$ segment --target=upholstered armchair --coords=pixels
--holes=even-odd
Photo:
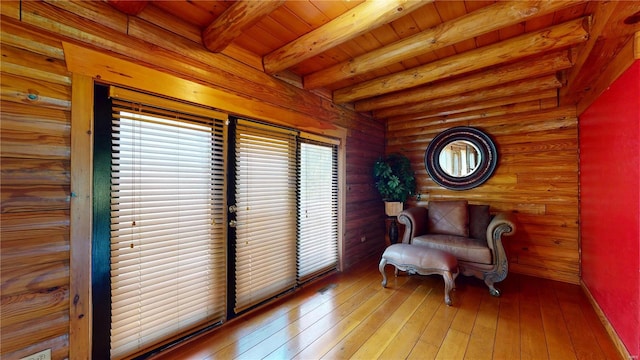
[[[500,297],[500,291],[493,285],[505,279],[508,273],[508,262],[502,242],[502,235],[511,235],[516,231],[512,215],[507,213],[490,214],[488,205],[474,205],[462,200],[455,201],[430,201],[428,207],[415,207],[404,210],[398,217],[398,221],[406,226],[402,243],[438,249],[452,254],[457,258],[460,271],[463,275],[472,276],[482,279],[489,288],[491,295]]]

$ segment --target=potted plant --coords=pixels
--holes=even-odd
[[[411,168],[409,159],[404,155],[395,153],[380,158],[374,163],[373,173],[376,187],[385,202],[385,211],[388,216],[396,216],[403,210],[403,204],[409,196],[414,194],[416,185],[414,172]]]

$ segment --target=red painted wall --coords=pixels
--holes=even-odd
[[[582,264],[582,279],[633,358],[638,358],[640,351],[640,268],[639,264],[640,250],[640,61],[636,61],[631,67],[579,117],[580,163],[580,217]]]

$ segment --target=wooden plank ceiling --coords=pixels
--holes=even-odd
[[[153,20],[159,25],[200,43],[210,51],[223,53],[297,86],[314,92],[376,119],[412,120],[432,118],[538,100],[585,109],[584,101],[595,99],[599,76],[639,30],[640,1],[607,2],[603,1],[417,1],[395,0],[363,1],[292,0],[254,1],[122,1],[108,0],[109,4],[128,15]]]

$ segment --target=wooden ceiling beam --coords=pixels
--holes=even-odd
[[[427,112],[402,115],[387,118],[388,121],[406,121],[453,115],[483,109],[491,108],[526,102],[542,100],[552,98],[557,98],[557,89],[551,89],[549,90],[537,91],[516,96],[508,96],[487,101],[473,103],[460,105],[449,108],[445,108],[427,111]]]
[[[512,25],[571,6],[575,6],[579,2],[569,1],[521,1],[505,2],[501,1],[494,4],[481,8],[466,15],[444,23],[388,45],[333,66],[308,75],[304,77],[304,85],[306,89],[314,89],[338,82],[345,79],[382,68],[469,39]]]
[[[126,0],[108,0],[107,3],[116,9],[128,15],[135,16],[139,14],[147,5],[150,1]]]
[[[213,52],[219,52],[223,50],[247,29],[253,26],[280,6],[281,6],[284,0],[257,1],[249,0],[247,1],[236,1],[211,23],[206,28],[202,33],[202,39],[203,43],[207,49]]]
[[[281,71],[363,34],[375,28],[393,21],[434,0],[423,1],[405,0],[375,0],[365,2],[348,11],[324,25],[306,34],[263,57],[264,68],[267,73],[272,74]]]
[[[568,86],[560,92],[560,100],[563,105],[575,105],[587,96],[593,96],[589,94],[594,90],[594,85],[602,75],[605,68],[618,57],[619,53],[631,36],[640,29],[640,24],[625,24],[626,18],[640,12],[640,2],[636,1],[605,2],[597,1],[589,3],[588,11],[593,13],[592,29],[590,38],[579,51],[573,68],[568,72]]]
[[[439,80],[488,67],[557,49],[568,47],[587,40],[588,36],[588,17],[577,19],[544,29],[455,55],[404,71],[378,78],[348,87],[335,90],[333,96],[334,103],[341,104],[415,87],[434,81]]]
[[[613,59],[603,67],[599,69],[599,76],[594,79],[589,85],[589,88],[576,104],[577,113],[580,115],[617,79],[636,61],[634,55],[634,47],[633,34],[619,51],[618,51]],[[637,98],[634,106],[638,107]]]
[[[387,118],[402,115],[425,112],[436,109],[486,101],[494,99],[531,93],[537,91],[560,88],[562,85],[555,74],[532,79],[527,79],[499,85],[490,88],[486,88],[452,96],[435,99],[430,101],[415,103],[411,105],[402,105],[384,109],[374,112],[374,118]]]
[[[355,110],[359,112],[371,111],[406,104],[416,103],[429,100],[458,94],[489,87],[504,83],[551,74],[572,67],[569,51],[564,51],[548,53],[534,59],[530,59],[506,65],[465,77],[416,88],[393,93],[359,101],[355,103]]]

